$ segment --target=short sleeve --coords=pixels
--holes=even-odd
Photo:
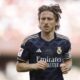
[[[63,53],[63,59],[66,60],[71,59],[71,44],[69,40],[66,40],[64,44],[63,50],[64,48]]]
[[[27,62],[25,61],[29,60],[29,53],[28,44],[28,40],[27,42],[23,42],[21,45],[20,49],[17,56],[17,61],[22,62]]]

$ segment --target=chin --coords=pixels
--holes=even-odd
[[[50,33],[50,31],[43,31],[46,33]]]

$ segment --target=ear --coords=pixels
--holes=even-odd
[[[57,21],[55,25],[57,26],[58,25]]]
[[[40,30],[41,28],[41,26],[39,25]]]

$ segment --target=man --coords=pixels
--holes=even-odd
[[[18,60],[16,67],[18,72],[23,72],[30,71],[30,80],[64,80],[62,74],[64,74],[68,72],[71,68],[72,64],[71,57],[69,51],[70,53],[71,46],[70,41],[64,36],[56,33],[56,30],[59,29],[59,25],[60,13],[62,13],[61,9],[60,9],[59,5],[54,5],[48,6],[44,5],[39,8],[38,16],[39,22],[39,27],[41,30],[42,31],[38,33],[30,36],[24,40],[22,46],[21,44],[21,48],[18,54],[17,60]]]

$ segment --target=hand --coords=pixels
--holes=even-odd
[[[48,66],[47,62],[41,60],[39,61],[31,66],[33,66],[33,69],[37,70],[40,69],[45,70]]]
[[[61,65],[60,63],[61,70],[63,74],[69,73],[67,72],[72,68],[70,66],[65,64],[66,63],[62,63]]]

